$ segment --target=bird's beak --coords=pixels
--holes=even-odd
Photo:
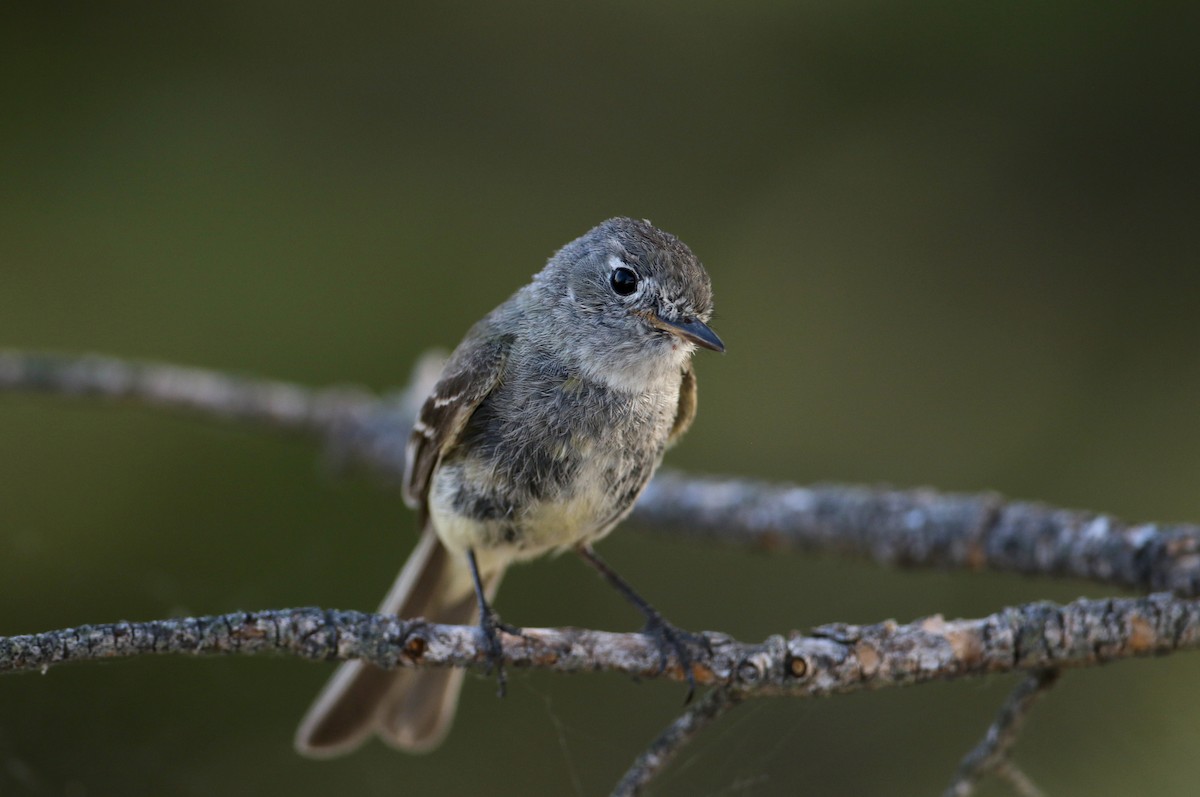
[[[676,321],[669,321],[654,315],[655,325],[668,332],[704,348],[722,353],[726,350],[724,344],[713,330],[700,320],[695,318]]]

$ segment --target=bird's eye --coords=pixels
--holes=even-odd
[[[619,296],[629,296],[636,290],[639,282],[639,276],[632,270],[625,267],[618,267],[612,271],[610,281],[613,289]]]

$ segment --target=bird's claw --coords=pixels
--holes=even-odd
[[[643,632],[655,640],[659,655],[659,672],[664,671],[673,653],[678,661],[688,686],[684,704],[690,703],[694,696],[696,685],[692,664],[696,661],[693,650],[703,650],[706,655],[711,655],[712,649],[711,644],[706,635],[693,633],[672,625],[660,616],[653,616],[648,619]]]
[[[501,631],[514,635],[523,635],[521,629],[501,621],[499,615],[489,607],[481,615],[479,626],[485,642],[485,653],[487,660],[485,673],[490,675],[495,670],[498,686],[498,697],[504,697],[506,693],[507,678],[504,663],[503,647],[499,635]]]

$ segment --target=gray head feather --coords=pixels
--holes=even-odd
[[[712,314],[712,291],[708,274],[690,249],[681,240],[647,222],[620,217],[605,221],[558,251],[525,291],[525,300],[538,306],[539,311],[528,317],[546,319],[543,328],[528,331],[545,347],[554,350],[592,376],[617,387],[646,386],[661,379],[678,379],[678,373],[696,346],[665,329],[656,319],[672,322],[707,321]],[[613,287],[613,273],[618,269],[628,269],[637,276],[637,288],[627,295],[620,295]]]

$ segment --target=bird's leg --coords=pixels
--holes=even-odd
[[[700,648],[711,654],[711,645],[706,637],[683,630],[670,623],[605,562],[595,552],[590,545],[581,544],[576,549],[582,559],[599,572],[601,576],[641,612],[646,619],[645,633],[654,638],[658,645],[660,657],[660,670],[666,666],[668,653],[674,653],[678,659],[688,684],[685,704],[691,701],[695,690],[695,681],[692,669],[693,658],[691,648]]]
[[[504,631],[511,634],[520,635],[522,630],[502,622],[486,598],[475,554],[472,549],[468,549],[468,559],[480,615],[479,626],[484,638],[488,662],[486,671],[489,675],[495,669],[498,681],[498,697],[504,697],[506,692],[506,674],[503,664],[503,649],[499,636],[499,631]]]

